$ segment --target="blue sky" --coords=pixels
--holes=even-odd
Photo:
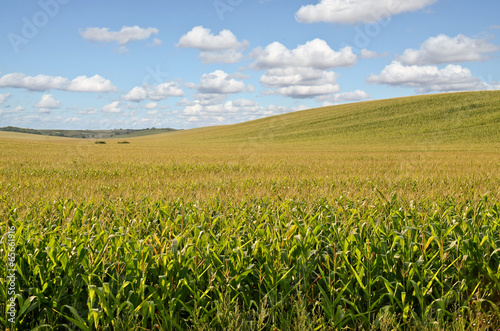
[[[500,89],[500,42],[495,38],[500,32],[500,2],[496,0],[467,1],[463,0],[187,0],[106,1],[52,0],[27,1],[3,0],[0,7],[0,127],[8,125],[33,128],[90,129],[169,127],[182,129],[239,122],[304,109],[343,103],[439,92]]]

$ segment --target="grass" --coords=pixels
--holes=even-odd
[[[478,92],[406,98],[317,109],[230,126],[206,128],[128,139],[132,143],[96,145],[91,141],[0,132],[0,216],[2,220],[0,255],[7,262],[7,226],[15,226],[17,279],[17,330],[379,330],[497,330],[500,326],[498,307],[500,303],[500,134],[494,124],[499,115],[499,92]],[[6,280],[0,277],[0,310],[7,311]],[[13,328],[3,314],[0,318],[2,329]],[[2,263],[0,274],[6,274],[6,263]],[[458,109],[444,116],[445,109]],[[468,115],[471,125],[461,119]]]

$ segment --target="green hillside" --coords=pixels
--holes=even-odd
[[[226,143],[230,142],[241,143],[246,142],[307,144],[311,142],[333,144],[427,144],[488,143],[500,142],[500,91],[452,93],[409,97],[332,106],[301,111],[228,126],[211,127],[172,133],[162,137],[182,143]],[[148,139],[159,139],[159,135]]]

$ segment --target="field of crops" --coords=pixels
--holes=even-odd
[[[131,143],[123,146],[110,139],[105,146],[78,139],[32,136],[15,133],[0,133],[0,215],[1,221],[0,308],[0,329],[23,330],[498,330],[500,326],[500,142],[498,101],[500,92],[490,94],[449,96],[423,97],[420,104],[412,98],[407,106],[423,110],[417,118],[434,118],[419,133],[407,123],[411,137],[387,143],[398,131],[398,127],[370,127],[367,132],[355,128],[339,111],[315,117],[308,112],[236,126],[204,129],[129,139]],[[469,134],[478,138],[468,143],[454,131],[440,131],[441,117],[430,115],[429,104],[440,111],[451,105],[461,119],[472,108]],[[405,103],[401,100],[350,106],[367,113],[369,107],[391,111],[390,103]],[[314,126],[313,117],[336,129],[297,130],[301,121]],[[350,144],[343,132],[346,127],[356,132]],[[457,118],[447,117],[448,123],[464,130]],[[245,138],[260,126],[262,135]],[[373,110],[374,116],[364,118],[366,123],[381,117]],[[345,118],[341,126],[330,117]],[[16,302],[13,311],[8,304],[13,296]],[[15,324],[11,323],[9,312],[14,312]],[[12,278],[10,262],[16,266]]]

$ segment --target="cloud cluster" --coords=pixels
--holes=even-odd
[[[36,108],[55,109],[61,108],[62,104],[59,100],[54,99],[51,94],[44,94],[46,95],[42,95],[41,100],[33,106]]]
[[[308,107],[302,106],[298,108],[289,109],[285,107],[270,105],[266,107],[259,105],[256,101],[247,99],[239,99],[213,104],[203,104],[197,100],[184,102],[185,107],[179,117],[189,123],[203,123],[203,125],[214,125],[229,124],[251,120],[263,117],[281,114],[295,110],[304,109]]]
[[[297,67],[307,67],[317,69],[329,69],[339,67],[347,67],[356,64],[357,57],[352,51],[352,47],[346,47],[337,52],[331,49],[329,45],[323,40],[317,38],[292,50],[287,49],[285,46],[278,42],[274,42],[264,48],[259,47],[252,51],[251,56],[255,61],[251,65],[252,68],[259,70],[274,68]]]
[[[156,101],[167,99],[169,97],[180,97],[184,96],[184,92],[178,83],[169,81],[164,82],[155,86],[152,86],[145,84],[142,86],[135,87],[128,92],[125,96],[122,96],[122,99],[128,101],[139,102],[148,99]]]
[[[384,84],[392,86],[400,86],[414,88],[420,93],[427,93],[433,91],[440,92],[459,91],[482,90],[491,89],[488,85],[478,78],[474,77],[469,69],[458,65],[449,64],[445,68],[440,69],[436,66],[418,66],[416,65],[406,66],[397,61],[393,61],[392,63],[384,68],[380,74],[376,75],[372,74],[367,78],[367,82],[371,84]]]
[[[276,68],[268,70],[260,79],[260,83],[274,89],[264,93],[269,94],[278,94],[295,98],[309,98],[322,95],[334,93],[340,91],[340,87],[337,82],[337,74],[333,72],[310,68],[292,67],[286,68]]]
[[[321,0],[318,4],[302,6],[296,13],[296,18],[299,22],[308,23],[324,22],[346,24],[353,24],[362,22],[367,23],[373,23],[401,13],[416,11],[433,4],[439,0]]]
[[[116,42],[121,45],[125,45],[131,41],[148,39],[152,34],[159,34],[159,29],[150,27],[148,28],[142,28],[138,26],[123,26],[120,31],[112,31],[108,28],[89,27],[84,30],[79,30],[80,34],[85,40],[97,42]]]
[[[58,90],[76,92],[95,92],[99,93],[116,92],[117,88],[108,80],[98,75],[95,75],[91,77],[83,76],[79,76],[70,81],[67,78],[59,76],[50,76],[46,75],[28,76],[22,73],[11,73],[0,77],[0,88],[24,88],[33,91],[45,91],[53,89]]]
[[[368,99],[370,98],[370,95],[366,92],[362,90],[355,90],[355,91],[339,93],[334,94],[320,97],[317,98],[318,101],[323,102],[323,106],[327,106],[329,105],[347,102],[355,102]]]
[[[422,65],[465,62],[470,62],[485,61],[491,58],[488,54],[500,51],[500,47],[492,44],[487,39],[473,39],[460,34],[453,38],[443,34],[430,38],[424,42],[419,50],[412,49],[408,49],[400,56],[396,58],[401,63],[407,65]]]
[[[227,73],[221,70],[217,70],[211,73],[202,75],[200,80],[200,84],[196,86],[197,91],[204,94],[226,94],[241,93],[252,89],[252,87],[248,87],[243,81],[233,78]]]
[[[352,47],[347,47],[335,52],[323,39],[314,39],[291,50],[278,42],[272,43],[264,48],[259,47],[252,51],[251,56],[254,62],[249,66],[256,70],[267,70],[265,74],[261,76],[260,83],[269,88],[264,94],[276,94],[294,98],[311,98],[338,92],[340,88],[337,82],[338,75],[328,69],[353,66],[357,60],[357,56],[352,51]]]
[[[106,105],[101,108],[102,112],[106,113],[111,114],[121,113],[121,105],[120,101],[115,101],[108,104]]]
[[[228,30],[222,30],[218,35],[214,35],[211,30],[202,26],[197,26],[181,37],[176,46],[180,48],[193,48],[201,51],[199,57],[204,63],[236,63],[241,61],[243,57],[242,50],[249,46],[247,41],[240,42],[232,32]]]

